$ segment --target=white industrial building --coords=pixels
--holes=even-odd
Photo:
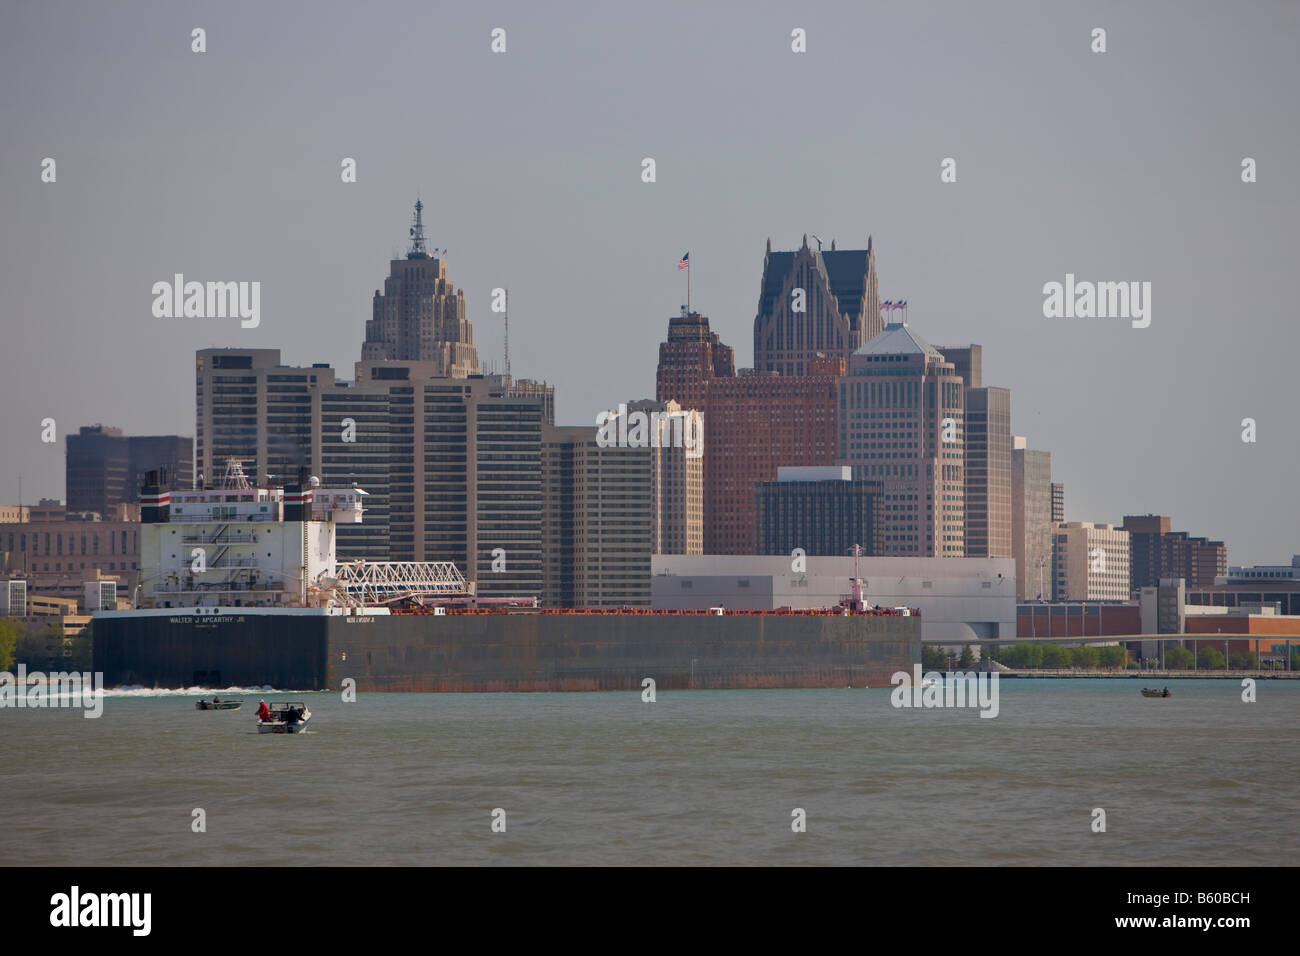
[[[1014,640],[1016,635],[1016,594],[1014,559],[922,557],[778,556],[721,555],[653,555],[651,597],[653,609],[704,609],[716,606],[749,610],[832,607],[848,596],[855,569],[864,582],[864,597],[868,604],[919,609],[922,625],[922,639],[965,643],[991,639]]]

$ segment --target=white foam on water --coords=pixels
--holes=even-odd
[[[185,697],[197,697],[204,698],[227,695],[281,693],[289,693],[293,692],[265,685],[247,687],[205,688],[194,686],[186,688],[147,688],[140,686],[126,686],[103,690],[104,696],[120,698]]]

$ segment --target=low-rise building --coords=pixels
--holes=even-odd
[[[655,555],[652,559],[651,606],[656,609],[706,609],[719,606],[742,610],[800,609],[834,607],[851,593],[851,578],[861,577],[866,602],[875,606],[917,608],[922,621],[922,639],[970,643],[993,639],[1015,639],[1016,633],[1015,564],[1013,559],[909,557],[758,556],[754,555]]]

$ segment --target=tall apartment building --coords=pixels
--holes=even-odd
[[[1058,525],[1054,532],[1053,557],[1056,601],[1127,601],[1129,597],[1129,562],[1130,544],[1128,532],[1106,524],[1083,522],[1071,522]]]
[[[547,382],[528,379],[514,379],[509,376],[485,376],[490,380],[498,377],[505,395],[514,398],[525,398],[534,397],[540,399],[542,404],[542,420],[544,425],[555,425],[555,388]]]
[[[466,304],[463,291],[456,289],[450,279],[446,261],[438,256],[429,254],[422,224],[423,203],[417,200],[413,225],[410,231],[411,243],[405,259],[390,261],[390,274],[385,280],[383,292],[375,291],[371,319],[367,321],[361,357],[363,361],[391,360],[432,362],[438,376],[460,378],[479,373],[479,361],[471,324],[466,318]]]
[[[648,444],[603,445],[594,426],[547,427],[543,429],[544,553],[545,570],[543,604],[555,607],[649,606],[651,554],[702,553],[702,461],[673,439],[689,426],[700,436],[698,411],[681,409],[674,402],[632,402],[625,405],[627,415],[658,413]]]
[[[964,507],[965,457],[964,382],[951,362],[904,323],[892,323],[851,357],[847,375],[839,384],[839,462],[854,466],[854,475],[883,484],[877,555],[964,557]]]
[[[822,468],[784,467],[779,469],[777,481],[760,483],[756,488],[757,502],[756,553],[761,555],[792,554],[795,548],[802,549],[805,555],[834,556],[849,554],[855,545],[862,546],[862,554],[874,554],[882,485],[879,481],[853,480],[851,466],[831,466]]]
[[[658,416],[653,419],[653,438],[650,450],[651,468],[651,493],[654,504],[651,529],[652,554],[703,554],[704,466],[703,453],[706,446],[703,414],[696,409],[684,408],[675,401],[636,401],[627,404],[629,416],[635,412]]]
[[[397,416],[400,420],[411,414],[410,386],[406,381],[382,379],[364,384],[335,381],[319,387],[319,417],[315,425],[320,454],[311,467],[326,488],[347,487],[353,484],[364,492],[362,522],[336,524],[336,554],[339,561],[364,559],[373,561],[394,560],[390,539],[390,477],[395,469],[404,475],[413,475],[414,464],[408,451],[400,449],[395,462],[391,430],[394,406],[407,414]],[[409,422],[401,421],[398,426],[408,440],[413,430]],[[413,553],[413,547],[407,547],[403,553]]]
[[[320,452],[318,437],[321,389],[334,386],[335,371],[326,365],[295,367],[281,365],[279,349],[223,349],[200,349],[196,354],[196,423],[195,458],[196,482],[210,487],[225,473],[226,461],[231,458],[243,460],[245,473],[259,482],[292,480],[300,467],[319,468]]]
[[[1051,483],[1051,499],[1052,521],[1055,525],[1065,521],[1064,496],[1064,487],[1063,483]]]
[[[479,376],[461,379],[432,376],[438,362],[363,361],[356,365],[355,394],[386,394],[387,417],[374,445],[360,453],[370,455],[386,443],[388,468],[386,475],[388,559],[396,561],[453,561],[483,596],[539,596],[542,584],[542,510],[541,435],[544,401],[541,396],[510,397],[502,385]],[[322,421],[322,429],[336,429],[339,423]],[[335,470],[330,480],[341,479],[343,473]],[[372,519],[366,514],[362,526]]]
[[[976,343],[964,346],[935,346],[947,361],[951,362],[965,384],[965,552],[967,557],[1014,557],[1011,474],[1012,434],[1011,436],[1010,390],[984,386],[982,379],[982,347]]]
[[[198,352],[198,454],[200,470],[211,481],[224,472],[226,458],[241,459],[248,474],[285,480],[303,466],[332,486],[354,483],[368,493],[362,523],[338,528],[338,551],[341,557],[402,561],[454,561],[483,596],[538,596],[541,588],[541,487],[540,432],[549,396],[543,390],[521,395],[501,377],[441,377],[442,360],[409,361],[381,360],[357,362],[354,383],[342,384],[328,366],[290,367],[281,365],[278,350],[217,349]]]
[[[649,448],[599,446],[594,426],[544,428],[545,520],[547,532],[544,544],[546,571],[542,599],[547,607],[648,606],[654,506]]]
[[[66,439],[65,473],[68,511],[76,513],[93,512],[106,517],[120,504],[138,502],[143,476],[150,470],[165,468],[176,486],[189,486],[193,483],[194,449],[193,439],[176,435],[126,436],[120,429],[97,425],[81,427],[77,434],[69,434]]]
[[[703,409],[707,382],[717,378],[735,378],[734,350],[721,342],[717,333],[710,330],[708,318],[683,307],[682,315],[669,318],[668,339],[660,344],[656,378],[656,398],[660,401],[677,401],[682,408]]]
[[[874,249],[870,236],[865,250],[839,250],[833,240],[829,251],[810,248],[806,234],[799,250],[773,253],[770,238],[767,243],[758,311],[754,323],[754,371],[761,373],[773,372],[787,376],[809,375],[813,359],[819,354],[846,359],[882,330]]]
[[[1169,516],[1150,515],[1125,517],[1121,527],[1129,532],[1132,548],[1130,589],[1137,595],[1143,587],[1158,587],[1162,578],[1183,578],[1189,588],[1205,588],[1214,586],[1216,577],[1227,575],[1226,545],[1221,541],[1210,541],[1203,537],[1191,537],[1185,532],[1173,532]]]
[[[992,387],[966,387],[965,392],[965,486],[965,556],[970,557],[1014,557],[1012,506],[1012,448],[1010,394],[1009,389]]]
[[[1051,457],[1050,452],[1028,449],[1026,437],[1016,435],[1013,439],[1012,464],[1012,542],[1017,574],[1016,593],[1018,603],[1030,599],[1053,601],[1054,575],[1052,565],[1053,532],[1059,522],[1054,520],[1052,508]]]

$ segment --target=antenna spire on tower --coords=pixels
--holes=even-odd
[[[415,207],[414,223],[410,230],[411,246],[407,254],[407,259],[428,258],[427,253],[423,228],[422,217],[423,203],[418,197]]]
[[[509,347],[509,334],[508,287],[505,287],[505,347],[505,375],[512,383]]]

